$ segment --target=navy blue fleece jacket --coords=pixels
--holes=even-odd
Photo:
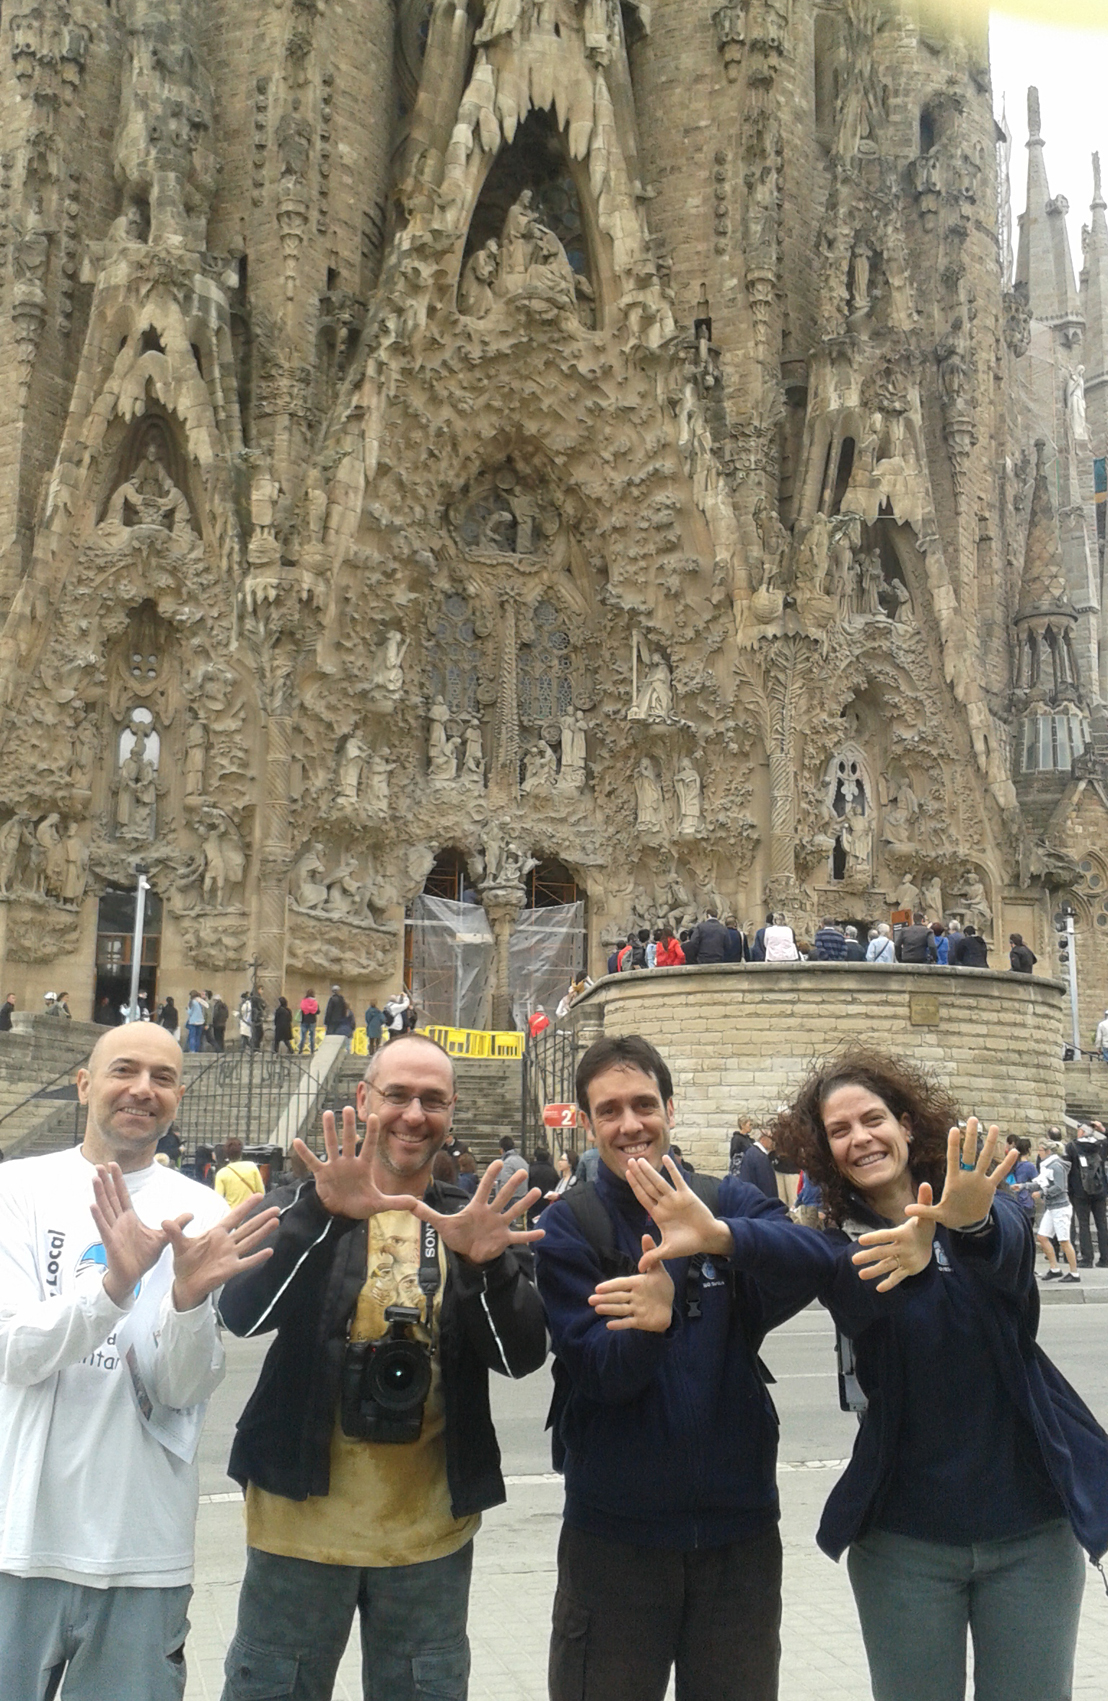
[[[746,1219],[755,1224],[777,1253],[765,1275],[736,1271],[733,1282],[725,1263],[708,1261],[701,1276],[699,1318],[685,1315],[689,1259],[666,1262],[675,1287],[674,1319],[667,1333],[609,1330],[587,1301],[607,1274],[565,1200],[553,1203],[540,1219],[546,1235],[535,1247],[537,1279],[555,1350],[569,1380],[569,1396],[560,1418],[560,1437],[565,1449],[566,1523],[609,1540],[685,1550],[724,1545],[753,1532],[779,1515],[775,1476],[778,1429],[776,1414],[757,1364],[757,1349],[764,1335],[808,1304],[821,1286],[833,1293],[841,1283],[860,1290],[859,1305],[867,1317],[875,1308],[873,1288],[862,1285],[853,1266],[843,1267],[827,1237],[792,1224],[782,1204],[731,1177],[720,1182],[718,1212],[736,1235]],[[612,1221],[616,1248],[637,1262],[650,1221],[629,1188],[601,1162],[596,1184]]]

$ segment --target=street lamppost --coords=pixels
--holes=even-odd
[[[144,871],[139,870],[132,949],[130,993],[127,1020],[131,1022],[139,1020],[138,996],[144,937],[145,903],[146,893],[149,889],[149,884]]]
[[[1071,1022],[1071,1044],[1069,1049],[1073,1059],[1080,1059],[1081,1055],[1075,939],[1075,914],[1072,904],[1063,904],[1055,916],[1055,926],[1058,933],[1058,952],[1060,966],[1068,979]]]

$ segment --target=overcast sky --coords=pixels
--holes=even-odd
[[[1075,273],[1081,269],[1080,227],[1088,221],[1092,194],[1091,153],[1099,149],[1106,188],[1108,184],[1108,24],[1104,32],[1080,31],[1020,21],[995,12],[991,15],[990,40],[995,111],[999,117],[1004,104],[1013,139],[1011,168],[1014,216],[1023,210],[1026,197],[1027,86],[1039,87],[1047,174],[1052,195],[1064,194],[1070,204],[1069,228]],[[1013,223],[1013,248],[1017,230]]]

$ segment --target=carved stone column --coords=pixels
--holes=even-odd
[[[259,866],[260,888],[257,935],[259,966],[258,983],[260,991],[272,1011],[283,988],[286,941],[288,880],[291,857],[289,806],[289,790],[291,759],[291,719],[286,711],[270,715],[267,725],[267,743]]]
[[[510,1030],[512,1025],[509,971],[509,949],[512,932],[527,897],[522,887],[497,887],[482,893],[482,903],[493,931],[495,943],[493,992],[491,1003],[493,1028],[499,1031]]]
[[[793,881],[795,877],[795,836],[796,826],[794,802],[795,788],[793,760],[790,751],[770,750],[769,757],[771,800],[771,878],[774,882]]]

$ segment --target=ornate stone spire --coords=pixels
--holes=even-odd
[[[1025,551],[1024,568],[1016,623],[1047,617],[1059,617],[1073,621],[1077,618],[1067,590],[1063,559],[1056,518],[1046,471],[1046,442],[1041,438],[1036,441],[1036,471]]]
[[[1028,89],[1028,172],[1026,208],[1021,217],[1015,283],[1026,285],[1033,318],[1049,322],[1080,318],[1080,309],[1066,221],[1069,208],[1064,196],[1050,196],[1045,162],[1038,89]]]

